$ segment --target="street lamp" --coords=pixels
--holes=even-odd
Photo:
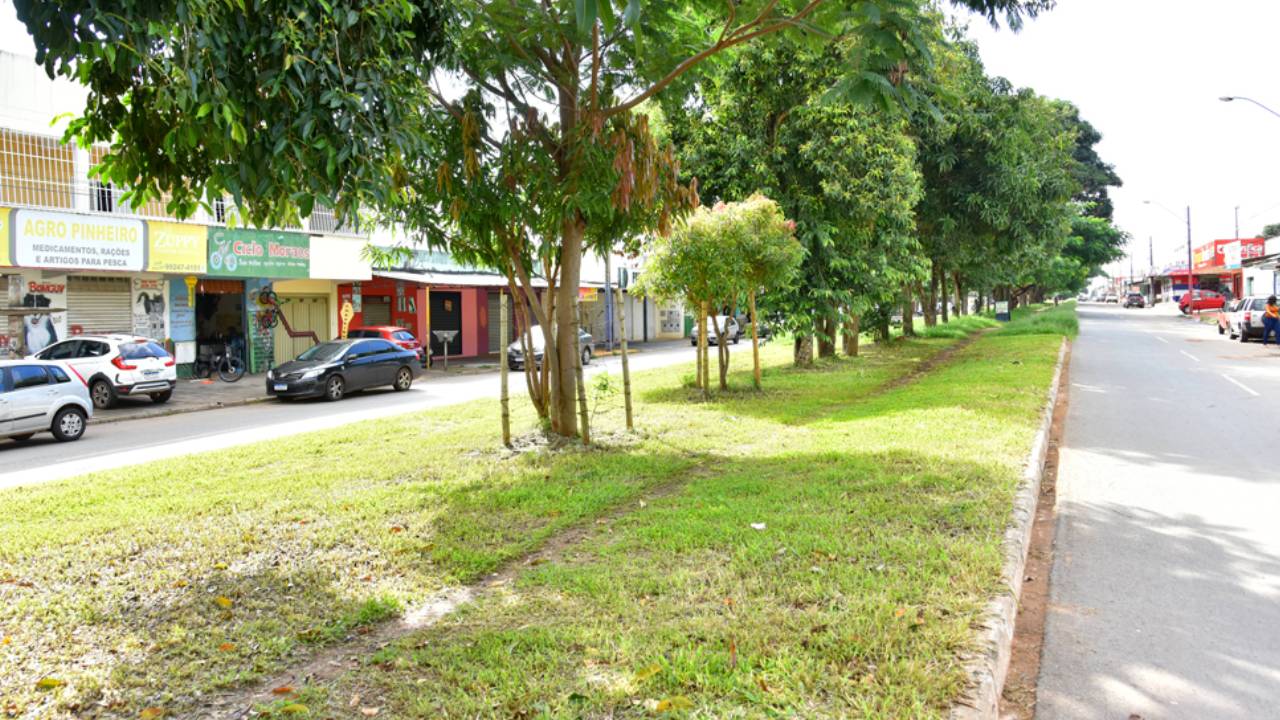
[[[1237,100],[1247,101],[1280,118],[1280,113],[1251,98],[1240,96],[1223,96],[1218,99],[1223,102],[1231,102]]]
[[[1188,203],[1186,210],[1186,215],[1185,222],[1187,233],[1187,262],[1188,284],[1188,292],[1194,291],[1195,283],[1192,261],[1192,237],[1190,207]],[[1157,206],[1176,218],[1178,217],[1176,213],[1161,203],[1147,199],[1143,201],[1144,204]]]

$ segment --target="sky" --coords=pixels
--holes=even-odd
[[[1265,224],[1280,221],[1280,118],[1246,102],[1221,103],[1220,95],[1247,96],[1280,112],[1280,50],[1275,47],[1274,32],[1280,25],[1280,2],[1269,0],[1217,0],[1211,3],[1159,0],[1058,0],[1058,7],[1027,23],[1020,33],[993,29],[978,17],[970,21],[970,34],[978,43],[988,71],[1045,95],[1072,101],[1103,136],[1097,152],[1115,167],[1125,186],[1112,190],[1117,225],[1131,234],[1136,268],[1140,274],[1148,264],[1149,239],[1157,267],[1186,257],[1185,208],[1190,204],[1193,245],[1235,236],[1235,207],[1239,207],[1240,236],[1255,236]],[[29,55],[34,52],[24,28],[16,19],[11,0],[0,0],[0,50]],[[1113,265],[1112,274],[1128,274],[1128,260]]]

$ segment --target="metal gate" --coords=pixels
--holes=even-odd
[[[121,277],[92,277],[70,276],[67,280],[68,331],[73,335],[81,334],[132,333],[133,325],[133,308],[130,279]]]
[[[363,326],[385,326],[392,325],[391,301],[389,297],[381,296],[363,296],[362,301]]]
[[[323,295],[307,296],[279,296],[279,306],[283,319],[274,331],[274,356],[277,363],[282,363],[295,358],[313,345],[311,337],[291,337],[285,327],[286,322],[297,333],[311,331],[323,342],[329,339],[329,312],[328,297]]]

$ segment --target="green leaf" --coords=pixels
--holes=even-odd
[[[196,114],[196,118],[199,119],[204,117],[208,115],[213,109],[213,104],[206,102],[201,104]]]

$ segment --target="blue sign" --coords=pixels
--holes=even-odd
[[[190,342],[196,340],[196,324],[195,309],[193,303],[189,302],[188,289],[183,277],[171,278],[169,284],[170,330],[170,337],[175,342]]]

